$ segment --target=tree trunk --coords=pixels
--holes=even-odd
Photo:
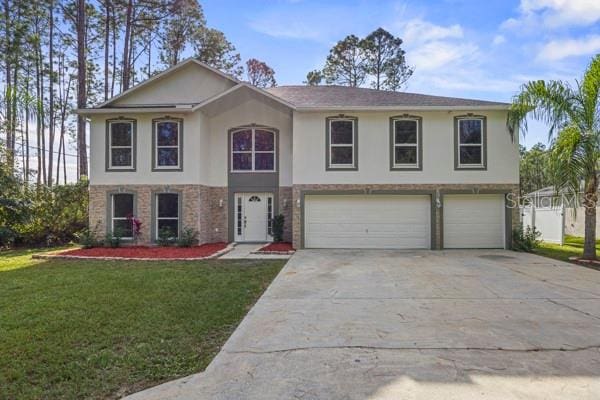
[[[111,84],[110,97],[114,96],[115,81],[116,77],[117,64],[116,49],[117,27],[115,12],[115,8],[114,3],[111,8],[112,14],[111,22],[112,24],[112,65]]]
[[[132,20],[133,4],[133,0],[128,0],[126,14],[126,20],[123,55],[122,64],[122,91],[126,91],[129,87],[130,81],[130,41],[132,33]]]
[[[27,96],[27,100],[25,110],[25,151],[26,153],[24,169],[25,169],[25,182],[27,186],[29,182],[30,162],[30,152],[29,129],[30,107],[29,85],[30,83],[30,72],[31,64],[28,63],[26,78],[26,82],[25,91]]]
[[[54,148],[55,130],[54,107],[54,74],[53,61],[54,45],[53,41],[54,25],[54,1],[50,0],[49,3],[49,75],[49,134],[48,150],[49,148],[48,157],[48,176],[47,178],[48,186],[52,186],[53,180],[53,164]]]
[[[38,189],[42,182],[42,160],[41,143],[42,139],[41,126],[41,108],[40,104],[41,100],[40,79],[40,64],[36,45],[35,56],[36,86],[36,130],[37,144],[36,148],[37,154],[37,183]]]
[[[86,83],[86,17],[86,4],[85,0],[77,0],[77,48],[78,82],[77,105],[78,109],[82,109],[86,107],[87,100]],[[84,115],[78,115],[77,120],[77,132],[78,166],[79,178],[88,175],[86,134],[86,121]]]
[[[109,67],[110,29],[110,0],[105,0],[105,21],[104,27],[105,31],[104,42],[104,101],[108,100],[109,92]]]
[[[10,125],[12,121],[12,105],[11,98],[12,94],[11,81],[11,62],[10,39],[11,30],[10,9],[10,5],[8,0],[4,0],[4,10],[5,24],[4,39],[5,43],[4,54],[6,79],[5,96],[5,107],[6,115],[5,122],[7,151],[7,161],[12,173],[14,166],[14,148],[9,147],[12,141],[12,129]]]
[[[597,193],[598,185],[597,177],[594,176],[587,185],[584,199],[585,215],[585,223],[584,242],[583,259],[596,259],[596,209],[598,197]]]

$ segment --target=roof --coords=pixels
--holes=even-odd
[[[295,85],[293,86],[277,86],[266,90],[272,94],[294,105],[299,109],[371,109],[375,108],[430,109],[454,109],[458,108],[479,109],[508,109],[509,103],[459,98],[436,96],[413,93],[388,91],[364,88],[331,85],[321,86],[309,86]]]

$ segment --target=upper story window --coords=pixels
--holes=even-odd
[[[421,139],[421,117],[402,116],[404,117],[393,117],[391,120],[391,170],[404,170],[409,169],[413,170],[421,168],[422,146]]]
[[[182,153],[182,119],[166,119],[153,120],[153,170],[170,170],[181,171],[183,166]]]
[[[115,236],[119,236],[125,239],[132,239],[133,235],[132,219],[131,219],[134,214],[134,195],[131,193],[116,193],[111,195],[111,221],[110,232]]]
[[[274,131],[262,128],[246,128],[231,132],[231,172],[274,172],[276,169],[276,136]]]
[[[467,116],[465,117],[455,117],[455,143],[456,147],[455,154],[455,169],[486,169],[486,118],[477,116]]]
[[[135,170],[135,138],[136,124],[135,120],[117,119],[119,120],[107,120],[107,135],[106,170],[119,170],[130,171]]]
[[[326,165],[328,170],[358,170],[357,149],[357,118],[340,116],[327,118],[326,123],[327,142]]]

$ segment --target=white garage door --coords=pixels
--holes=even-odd
[[[443,248],[504,248],[505,224],[504,195],[485,195],[444,195],[443,214]]]
[[[305,219],[304,224],[305,248],[382,248],[405,249],[430,248],[430,196],[426,195],[306,195],[305,200]]]

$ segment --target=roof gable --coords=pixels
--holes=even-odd
[[[197,104],[220,93],[225,91],[238,84],[237,80],[194,59],[188,59],[158,74],[103,103],[97,108],[163,105]]]

